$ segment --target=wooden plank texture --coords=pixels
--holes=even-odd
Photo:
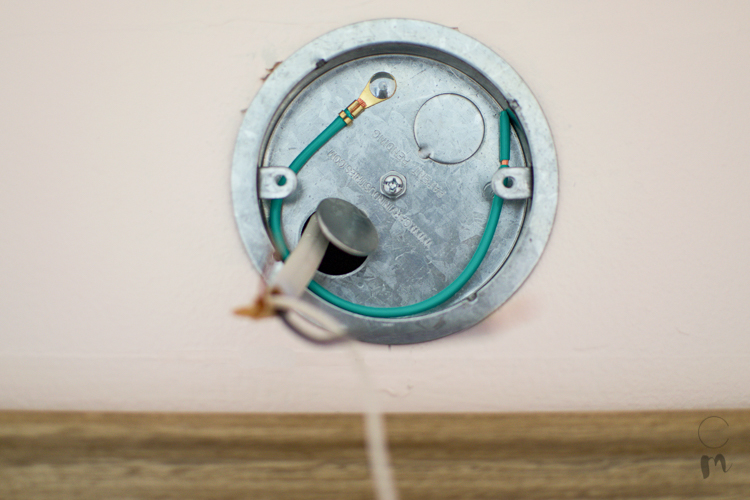
[[[0,499],[288,499],[373,499],[363,445],[361,416],[354,415],[247,415],[0,412]],[[403,499],[649,499],[750,498],[750,410],[711,410],[690,412],[389,415],[388,430],[396,479]],[[703,478],[701,456],[715,457],[718,452],[726,458],[727,472],[709,460],[709,477]],[[722,418],[709,420],[701,435],[713,449],[699,441],[699,424],[710,415]]]

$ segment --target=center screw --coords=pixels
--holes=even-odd
[[[395,171],[391,171],[382,176],[380,180],[380,192],[384,195],[390,198],[395,199],[403,195],[406,191],[406,178],[401,174]]]

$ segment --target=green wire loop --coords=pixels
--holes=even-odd
[[[443,304],[462,288],[474,274],[486,255],[496,230],[504,200],[494,195],[488,220],[478,246],[466,267],[454,281],[435,295],[421,302],[401,307],[376,307],[357,304],[345,300],[335,295],[313,280],[308,286],[309,290],[331,304],[352,313],[379,318],[393,318],[417,315]],[[342,129],[347,125],[341,117],[338,117],[297,156],[289,168],[297,173],[318,150]],[[281,214],[284,199],[274,199],[270,203],[269,224],[272,238],[284,261],[290,252],[284,238],[281,226]],[[510,158],[510,122],[507,109],[499,114],[500,134],[500,143],[499,160],[505,160]]]

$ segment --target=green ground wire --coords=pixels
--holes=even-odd
[[[476,271],[487,253],[498,223],[503,203],[501,198],[494,195],[486,227],[476,250],[466,267],[452,283],[432,297],[412,305],[397,307],[374,307],[352,303],[340,298],[313,281],[309,285],[310,290],[324,300],[340,308],[353,313],[371,317],[392,318],[417,315],[436,307],[448,300],[466,284]],[[327,142],[346,125],[342,117],[338,117],[296,157],[289,168],[298,173],[307,161]],[[289,250],[284,239],[281,227],[281,212],[284,199],[276,199],[271,202],[269,217],[269,224],[273,239],[284,260],[289,254]],[[507,110],[499,115],[500,133],[500,145],[499,160],[510,159],[510,122]]]
[[[510,140],[511,136],[510,129],[510,119],[508,111],[504,111],[499,115],[500,138],[499,161],[510,160]]]
[[[295,159],[289,167],[289,168],[298,174],[301,169],[314,154],[343,128],[346,127],[346,123],[339,115],[332,123],[309,144]],[[269,224],[274,242],[284,261],[290,252],[286,244],[281,227],[281,215],[283,199],[273,199],[270,205]]]

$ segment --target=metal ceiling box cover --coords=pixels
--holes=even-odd
[[[494,192],[508,188],[493,239],[483,260],[466,285],[444,303],[421,314],[399,318],[378,318],[347,312],[307,291],[303,298],[340,320],[357,339],[374,343],[403,344],[427,341],[466,329],[488,316],[519,288],[537,262],[550,234],[557,202],[557,162],[550,130],[537,101],[517,73],[491,49],[454,29],[416,20],[384,19],[350,25],[321,36],[292,55],[272,72],[247,110],[236,144],[232,174],[233,203],[239,232],[254,265],[267,281],[281,266],[268,231],[268,202],[259,195],[259,170],[266,166],[287,166],[359,93],[373,75],[384,71],[396,78],[397,90],[391,99],[371,108],[322,147],[298,174],[296,188],[284,201],[282,230],[290,249],[295,247],[306,223],[324,198],[341,198],[365,212],[377,229],[379,242],[375,253],[328,274],[317,272],[315,281],[334,295],[358,305],[389,308],[418,303],[440,292],[461,274],[477,248],[485,226]],[[509,168],[498,171],[499,129],[498,116],[505,108],[513,111]],[[524,174],[514,181],[503,178],[492,183],[493,175],[503,170]]]

